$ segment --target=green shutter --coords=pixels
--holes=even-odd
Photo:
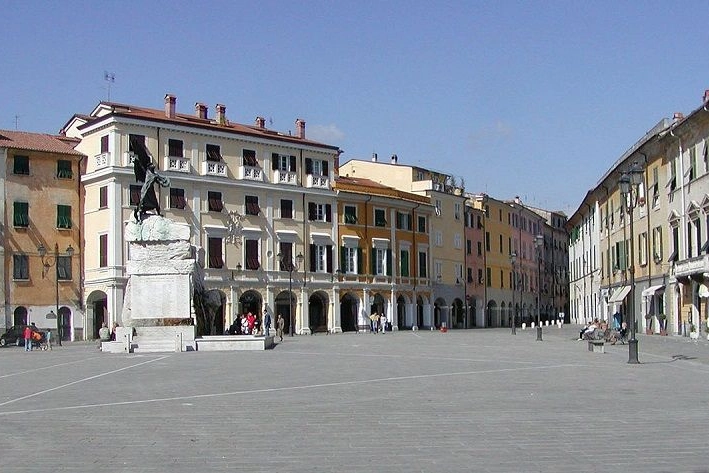
[[[29,227],[28,202],[13,202],[13,225],[16,227]]]
[[[361,247],[357,247],[357,274],[363,274],[363,251]]]
[[[392,251],[391,249],[387,249],[386,255],[387,269],[387,276],[391,276],[392,274]]]
[[[57,205],[57,228],[68,229],[72,227],[71,216],[71,206],[61,205]]]

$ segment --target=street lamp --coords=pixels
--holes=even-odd
[[[619,184],[620,192],[625,204],[624,208],[628,214],[630,225],[630,262],[629,266],[630,274],[630,302],[629,306],[631,335],[628,343],[629,349],[629,356],[628,363],[633,364],[638,364],[638,343],[636,336],[635,294],[634,239],[633,210],[640,203],[639,192],[639,188],[643,181],[644,173],[642,166],[635,161],[631,166],[628,172],[623,172],[619,180]]]
[[[57,328],[57,344],[61,347],[62,335],[62,321],[59,312],[59,264],[58,266],[59,251],[58,244],[55,242],[54,256],[45,258],[47,254],[47,250],[41,243],[38,248],[38,251],[41,258],[43,267],[42,275],[43,279],[53,265],[55,268],[55,293]],[[66,250],[67,257],[71,258],[74,252],[73,246],[69,245]],[[69,262],[69,268],[71,268],[71,262]]]
[[[544,241],[544,235],[536,235],[534,241],[535,246],[537,251],[538,263],[537,299],[537,341],[542,341],[542,330],[540,314],[541,308],[541,270],[542,252]]]
[[[516,336],[516,319],[515,296],[517,281],[516,271],[515,271],[517,259],[517,254],[514,250],[510,256],[510,260],[512,267],[512,311],[511,334]]]
[[[295,262],[293,259],[290,252],[286,253],[281,253],[279,252],[277,256],[281,264],[281,269],[287,270],[289,274],[289,333],[291,337],[294,336],[293,304],[292,285],[292,272],[298,270],[305,257],[300,252],[295,258]]]

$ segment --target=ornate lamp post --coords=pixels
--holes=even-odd
[[[515,271],[517,259],[517,254],[514,250],[510,256],[510,260],[512,267],[512,311],[511,334],[516,336],[516,315],[515,300],[515,296],[517,281],[517,276]]]
[[[294,336],[293,302],[292,287],[292,274],[294,270],[298,271],[304,259],[304,258],[301,252],[296,256],[294,261],[290,253],[286,254],[282,253],[278,253],[277,257],[278,257],[281,264],[281,270],[287,270],[289,274],[289,336]]]
[[[541,267],[542,255],[544,240],[544,235],[536,235],[534,241],[537,253],[538,263],[537,299],[537,341],[542,341],[542,330],[540,314],[541,310]]]
[[[644,172],[643,167],[636,162],[631,165],[628,172],[622,173],[619,182],[619,188],[629,218],[630,238],[630,260],[629,264],[630,276],[630,302],[629,306],[630,322],[630,338],[628,343],[629,349],[629,356],[628,363],[633,364],[638,364],[638,342],[636,338],[635,290],[634,243],[634,233],[633,210],[639,203],[639,190],[640,186],[643,182]]]
[[[55,268],[55,296],[56,308],[57,330],[57,344],[61,347],[62,337],[62,319],[59,313],[59,277],[60,277],[58,264],[59,252],[58,244],[55,242],[54,255],[51,257],[46,257],[47,253],[47,249],[42,244],[37,248],[40,255],[43,267],[42,275],[43,279],[53,265]],[[69,245],[66,250],[66,255],[71,259],[74,252],[73,246]],[[69,262],[69,268],[71,268],[71,262]]]

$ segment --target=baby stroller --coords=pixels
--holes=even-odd
[[[611,338],[610,340],[612,345],[618,342],[624,344],[628,341],[627,334],[627,324],[624,322],[618,330],[612,332]]]

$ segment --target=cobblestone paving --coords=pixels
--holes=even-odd
[[[534,330],[519,330],[513,337],[508,329],[327,335],[292,337],[267,352],[225,352],[129,355],[101,354],[93,343],[66,343],[50,352],[27,352],[17,347],[0,348],[0,472],[197,472],[210,471],[277,472],[708,472],[709,394],[709,343],[680,337],[638,336],[641,365],[629,365],[627,345],[606,346],[606,354],[588,352],[585,342],[577,342],[578,326],[544,328],[544,342],[536,342]]]

